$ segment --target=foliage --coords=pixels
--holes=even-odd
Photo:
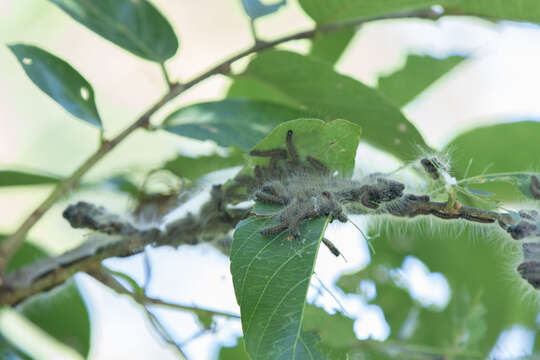
[[[104,258],[140,253],[146,246],[192,244],[208,241],[230,256],[230,268],[244,334],[236,346],[221,348],[219,359],[486,358],[501,332],[518,323],[536,330],[537,303],[522,301],[540,286],[534,272],[514,269],[527,250],[515,239],[540,237],[540,220],[534,211],[507,210],[504,206],[527,197],[531,203],[540,199],[540,125],[537,120],[503,119],[497,124],[471,129],[453,138],[443,151],[457,154],[448,164],[435,149],[430,149],[418,128],[400,111],[466,59],[465,55],[440,58],[410,54],[401,70],[379,77],[376,89],[338,71],[335,67],[361,24],[386,18],[418,17],[433,21],[444,15],[469,15],[491,19],[540,23],[540,5],[534,0],[437,0],[298,0],[300,7],[315,24],[314,30],[265,42],[255,36],[254,21],[288,6],[286,0],[268,3],[257,0],[240,0],[254,34],[254,46],[185,83],[171,82],[165,62],[180,55],[178,37],[167,18],[149,0],[49,0],[77,22],[117,46],[160,67],[168,86],[168,92],[115,138],[105,139],[92,84],[64,59],[32,44],[8,44],[26,76],[42,91],[73,116],[100,129],[100,146],[70,177],[12,167],[0,170],[0,187],[55,185],[53,192],[13,234],[0,237],[0,298],[2,306],[16,306],[17,310],[49,335],[87,357],[91,347],[91,326],[87,306],[72,274],[84,271],[121,294],[129,295],[144,308],[156,330],[167,342],[175,344],[147,307],[168,304],[147,297],[146,288],[122,273],[106,271],[100,264]],[[414,180],[427,185],[412,194],[389,197],[385,173],[361,178],[362,188],[349,190],[357,199],[350,212],[384,218],[372,224],[369,233],[374,249],[369,266],[341,276],[336,284],[348,296],[365,296],[361,284],[374,283],[377,295],[364,301],[382,309],[391,332],[385,341],[361,340],[354,333],[354,320],[345,313],[328,313],[308,298],[308,291],[326,226],[338,215],[327,211],[326,216],[301,216],[299,239],[286,232],[265,236],[260,231],[276,223],[274,216],[282,204],[276,190],[253,189],[253,182],[264,176],[264,171],[281,171],[275,161],[297,161],[282,155],[292,151],[285,137],[293,133],[299,159],[329,170],[328,175],[350,180],[355,168],[355,157],[360,139],[413,169]],[[137,129],[160,131],[197,141],[212,141],[220,148],[215,154],[192,157],[181,155],[162,161],[159,167],[132,174],[111,174],[84,186],[129,194],[138,203],[132,217],[142,216],[151,203],[159,217],[188,200],[195,191],[149,194],[132,179],[165,170],[179,183],[199,183],[203,176],[226,168],[243,167],[233,179],[224,178],[212,188],[210,201],[202,205],[198,216],[191,214],[175,223],[141,229],[121,217],[110,216],[103,208],[91,207],[101,222],[86,213],[76,218],[78,226],[104,232],[63,257],[53,257],[24,239],[32,226],[59,200],[70,196],[93,166]],[[412,257],[421,260],[430,271],[442,274],[450,287],[448,303],[438,307],[421,302],[399,276],[401,266]],[[231,79],[225,99],[195,103],[158,113],[172,99],[217,73]],[[235,316],[178,304],[171,307],[194,313],[209,331],[215,326],[213,316]],[[19,349],[0,333],[0,356],[12,359],[26,358],[26,349]],[[274,46],[295,39],[309,39],[311,46],[307,54],[278,49]],[[232,63],[253,53],[245,70],[231,71]],[[258,200],[253,208],[235,209],[240,200]],[[310,185],[309,171],[292,174]],[[418,162],[419,147],[431,155]],[[538,262],[528,256],[526,270]],[[226,234],[234,228],[232,245]],[[129,281],[131,290],[117,280]]]

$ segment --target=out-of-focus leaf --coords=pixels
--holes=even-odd
[[[85,304],[74,281],[69,279],[65,284],[45,293],[32,297],[17,307],[20,312],[31,321],[59,341],[73,348],[85,357],[88,355],[90,346],[90,322],[88,312]],[[17,251],[8,264],[7,271],[13,271],[48,256],[43,250],[32,244],[25,242]],[[6,236],[0,235],[0,243]]]
[[[312,305],[308,305],[305,310],[303,328],[307,332],[315,332],[320,338],[320,342],[318,346],[327,358],[332,359],[347,359],[347,350],[359,342],[354,332],[353,328],[354,320],[345,316],[341,313],[331,314],[322,309]]]
[[[129,285],[128,291],[132,292],[139,295],[144,295],[144,290],[133,277],[123,272],[117,271],[112,270],[107,268],[106,271],[112,275],[117,277],[119,278]]]
[[[278,89],[273,88],[272,86],[256,79],[245,77],[234,77],[234,80],[230,86],[227,93],[227,98],[242,98],[282,104],[290,107],[297,108],[302,107],[300,103],[284,94]]]
[[[170,171],[180,177],[192,180],[192,181],[196,180],[202,176],[217,170],[229,168],[243,164],[245,161],[244,152],[236,148],[231,148],[228,152],[228,156],[224,157],[217,154],[201,156],[194,158],[180,155],[173,159],[165,163],[164,168]]]
[[[47,254],[45,251],[33,244],[28,242],[24,242],[11,259],[7,267],[7,272],[12,271],[24,266],[32,263],[47,256]],[[4,234],[0,234],[0,243],[8,236]]]
[[[245,11],[248,16],[253,20],[257,18],[265,16],[273,13],[279,10],[279,8],[286,4],[286,0],[282,0],[276,3],[270,4],[265,4],[258,0],[242,0],[242,4]]]
[[[53,99],[67,111],[76,117],[98,127],[102,127],[101,120],[95,102],[93,89],[86,79],[75,70],[71,65],[59,58],[35,46],[20,44],[15,44],[8,46],[17,58],[27,75],[32,81],[32,82]]]
[[[18,250],[10,260],[9,264],[6,268],[8,272],[12,271],[24,266],[32,263],[47,256],[47,254],[40,248],[30,243],[25,242]],[[5,236],[0,235],[0,239],[3,239]]]
[[[321,337],[321,341],[327,345],[335,348],[348,347],[352,346],[358,340],[353,330],[354,319],[349,318],[340,313],[332,314],[327,313],[325,310],[313,305],[307,305],[304,314],[304,331],[314,331]]]
[[[237,146],[244,151],[248,151],[258,142],[271,132],[273,128],[283,122],[306,116],[306,112],[304,111],[273,103],[243,99],[226,99],[221,101],[195,104],[175,111],[166,118],[163,124],[163,129],[178,135],[185,136],[201,140],[215,140],[218,145],[226,147],[231,146]]]
[[[233,347],[222,347],[219,352],[218,359],[221,360],[251,360],[245,349],[244,342],[242,338],[237,338],[237,345]]]
[[[348,27],[339,30],[322,33],[317,33],[315,37],[312,41],[311,49],[309,55],[330,63],[335,64],[339,59],[349,44],[355,33],[355,29]]]
[[[457,0],[384,0],[370,1],[348,0],[299,0],[300,5],[309,16],[319,24],[337,23],[378,16],[414,10],[425,9],[435,5],[455,4]]]
[[[136,197],[140,195],[140,190],[138,186],[134,182],[130,180],[127,174],[118,174],[106,179],[99,184],[102,185],[109,186],[116,190],[127,194],[133,197]]]
[[[258,55],[249,65],[245,73],[237,78],[242,79],[253,79],[266,84],[285,96],[300,104],[300,109],[309,111],[324,120],[332,120],[338,118],[346,119],[361,126],[364,134],[363,139],[371,144],[404,160],[410,160],[416,157],[418,145],[427,147],[422,137],[416,128],[405,118],[399,110],[374,89],[368,87],[356,80],[335,72],[328,62],[286,51],[270,51]],[[249,93],[241,94],[246,97],[250,97]]]
[[[211,312],[203,311],[194,311],[194,313],[197,317],[198,321],[203,328],[206,329],[211,329],[214,321],[213,319],[214,317],[212,313]]]
[[[473,15],[482,16],[490,18],[537,23],[540,23],[540,2],[533,0],[514,0],[510,2],[503,0],[459,0],[459,3],[455,7],[451,7],[450,10],[458,14],[463,13]]]
[[[462,350],[474,349],[479,342],[484,338],[487,330],[486,318],[487,314],[485,306],[481,303],[482,293],[480,290],[474,298],[472,298],[465,293],[456,294],[453,304],[457,309],[455,311],[457,315],[455,321],[459,324],[455,327],[461,330],[456,335],[454,342],[455,347]]]
[[[11,186],[37,185],[54,184],[58,183],[62,178],[45,174],[40,174],[20,171],[14,170],[0,170],[0,187]]]
[[[465,332],[475,340],[465,346],[471,350],[487,356],[501,332],[516,323],[532,327],[538,311],[537,306],[530,301],[524,300],[522,281],[511,262],[511,257],[520,253],[520,245],[512,242],[505,233],[499,232],[495,225],[478,225],[464,224],[460,222],[434,219],[425,219],[410,223],[382,221],[376,229],[380,236],[375,243],[377,253],[372,259],[371,267],[379,266],[378,257],[391,251],[403,258],[410,255],[419,258],[431,271],[443,273],[449,284],[452,292],[449,305],[443,311],[422,311],[418,316],[414,332],[410,336],[409,341],[443,349],[451,354],[454,349],[454,339]],[[472,296],[475,300],[471,302],[469,307],[460,305],[462,296]],[[380,303],[385,315],[396,309]],[[391,338],[399,334],[399,328],[391,328]],[[377,298],[383,298],[377,286]],[[482,325],[479,321],[485,321],[486,326]],[[455,319],[464,319],[461,323]],[[471,322],[476,323],[471,328]]]
[[[458,56],[453,56],[441,59],[435,58],[429,56],[409,55],[403,68],[391,74],[379,78],[378,89],[392,101],[396,106],[401,108],[430,86],[434,82],[464,60],[464,57]]]
[[[300,228],[302,239],[291,241],[287,240],[288,233],[284,232],[274,236],[263,236],[259,230],[272,224],[274,218],[251,218],[240,222],[235,230],[231,253],[231,270],[236,297],[241,309],[242,325],[247,351],[253,359],[324,359],[323,355],[315,348],[316,336],[302,331],[306,296],[320,242],[327,223],[325,218],[319,217],[301,223]]]
[[[391,338],[400,338],[400,334],[403,330],[407,319],[412,311],[419,311],[418,307],[405,289],[398,286],[391,277],[389,271],[398,266],[399,261],[392,261],[388,262],[385,258],[386,253],[382,252],[377,248],[375,257],[382,256],[374,261],[377,264],[370,266],[355,273],[343,275],[337,283],[340,288],[349,293],[360,293],[359,285],[363,280],[372,280],[376,285],[377,296],[371,302],[376,305],[380,306],[384,312],[386,321],[391,328]],[[375,245],[378,245],[376,241]]]
[[[48,0],[63,10],[74,19],[91,30],[108,40],[130,52],[145,59],[161,63],[172,57],[178,49],[178,40],[172,27],[163,15],[147,0]]]
[[[55,288],[47,293],[43,293],[28,300],[21,304],[18,309],[22,314],[49,334],[77,351],[84,357],[88,356],[90,345],[90,323],[88,311],[76,284],[72,278],[62,285]]]
[[[467,182],[467,187],[494,193],[497,199],[506,200],[516,200],[519,196],[519,190],[531,197],[527,190],[531,183],[531,176],[540,166],[540,121],[521,121],[519,122],[505,123],[477,128],[457,136],[446,146],[446,150],[456,153],[452,162],[454,174],[458,179],[476,177]]]
[[[31,358],[26,355],[10,343],[8,341],[0,332],[0,359],[5,360],[31,360]]]

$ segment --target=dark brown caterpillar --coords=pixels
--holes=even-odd
[[[304,162],[293,143],[293,130],[288,130],[285,141],[286,149],[253,150],[249,155],[270,158],[267,166],[255,166],[253,178],[246,179],[246,175],[237,176],[236,181],[241,181],[250,187],[251,197],[261,202],[283,206],[276,216],[277,223],[261,230],[261,234],[268,235],[277,234],[288,229],[291,239],[300,237],[299,225],[302,221],[319,216],[329,216],[342,222],[346,222],[345,205],[351,203],[358,203],[369,209],[376,210],[382,203],[392,201],[402,196],[404,185],[398,182],[379,176],[371,176],[359,181],[341,178],[333,175],[328,167],[321,161],[311,156],[307,156]]]

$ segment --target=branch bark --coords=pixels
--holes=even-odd
[[[182,244],[194,245],[204,242],[211,242],[224,253],[229,252],[225,243],[214,240],[225,236],[241,220],[248,217],[251,209],[227,211],[220,186],[214,186],[211,199],[202,206],[198,216],[189,214],[165,226],[164,230],[154,228],[142,230],[117,215],[108,213],[104,208],[81,202],[67,208],[64,215],[74,228],[86,228],[100,232],[87,239],[84,244],[60,256],[43,260],[26,266],[6,275],[4,283],[0,287],[0,305],[14,305],[33,295],[47,290],[62,283],[77,272],[85,272],[93,274],[100,270],[102,260],[112,257],[126,257],[142,252],[146,246],[178,246]],[[388,214],[399,217],[434,216],[444,220],[454,220],[458,219],[485,224],[497,223],[515,239],[522,239],[515,236],[516,228],[522,228],[524,223],[529,224],[530,213],[520,212],[522,218],[518,219],[509,214],[463,206],[457,202],[449,210],[446,202],[432,202],[427,195],[414,195],[406,194],[391,204],[375,211],[367,209],[362,213],[374,216]],[[536,229],[525,236],[540,236],[540,229]],[[154,300],[155,305],[165,305],[159,301]]]

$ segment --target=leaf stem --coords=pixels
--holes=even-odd
[[[255,43],[257,43],[260,41],[258,37],[254,21],[253,19],[250,19],[249,23],[250,29],[250,31]]]
[[[170,91],[174,85],[174,84],[171,80],[168,72],[165,66],[165,64],[164,62],[160,62],[160,68],[169,89]]]
[[[155,315],[145,306],[143,306],[146,314],[149,321],[152,325],[155,331],[163,340],[165,342],[172,346],[176,351],[182,360],[188,360],[187,356],[179,344],[174,340],[165,327],[161,322],[156,315]]]

